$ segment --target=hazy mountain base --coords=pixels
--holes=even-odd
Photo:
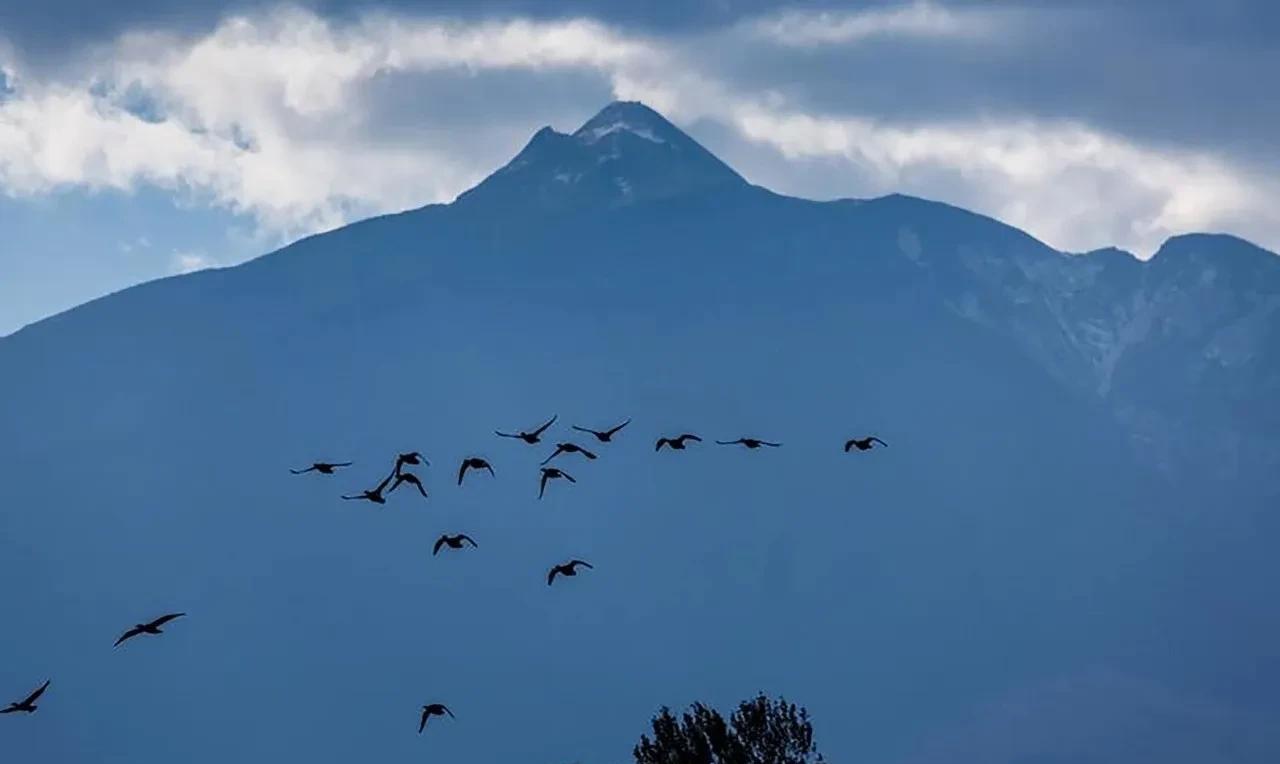
[[[1023,347],[955,309],[966,288],[930,264],[977,237],[987,253],[1011,252],[1010,228],[942,206],[902,198],[816,205],[726,181],[708,189],[548,208],[520,207],[481,188],[459,202],[353,225],[238,268],[166,280],[84,306],[0,341],[0,475],[11,501],[0,518],[0,593],[19,628],[0,635],[6,687],[52,672],[59,684],[32,723],[7,729],[19,753],[112,761],[400,758],[622,761],[656,707],[700,700],[723,706],[763,688],[806,704],[830,761],[899,761],[927,755],[989,702],[1105,665],[1170,693],[1267,720],[1275,709],[1277,615],[1258,604],[1275,600],[1278,579],[1267,541],[1277,528],[1258,487],[1161,472],[1139,460],[1106,401],[1065,384]],[[592,464],[564,464],[580,481],[536,502],[536,463],[550,451],[494,439],[491,429],[532,425],[555,412],[567,423],[604,426],[630,415],[637,421]],[[338,501],[337,494],[377,482],[395,450],[425,450],[432,500],[398,494],[385,510]],[[720,438],[759,434],[786,444],[766,454],[706,445],[654,455],[653,437],[685,428]],[[108,644],[122,625],[173,605],[192,615],[165,637],[112,654]],[[1054,712],[1041,738],[990,762],[1053,755],[1073,718]],[[598,569],[548,590],[545,569],[570,555],[592,560]],[[428,546],[441,531],[470,533],[481,548],[431,560]],[[320,458],[357,461],[336,478],[293,478],[285,469]],[[457,461],[474,452],[491,458],[498,476],[453,485]],[[445,700],[460,718],[413,736],[418,705]],[[1073,761],[1129,761],[1130,752],[1096,735]],[[844,437],[878,433],[890,449],[843,455]],[[1279,750],[1265,741],[1221,760],[1270,761]],[[1189,734],[1182,719],[1145,730],[1152,739]],[[1207,739],[1219,739],[1218,715],[1204,714]]]

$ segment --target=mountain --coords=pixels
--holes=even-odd
[[[0,340],[0,483],[0,596],[10,628],[0,630],[0,686],[22,690],[53,677],[39,713],[3,728],[16,759],[205,762],[284,760],[624,761],[656,708],[701,700],[724,708],[762,689],[807,705],[829,761],[944,761],[947,751],[982,751],[988,762],[1131,762],[1135,750],[1248,763],[1276,760],[1280,578],[1270,540],[1276,536],[1276,259],[1234,238],[1174,238],[1146,264],[1116,250],[1069,256],[990,218],[907,196],[815,203],[754,187],[658,114],[639,104],[612,104],[571,136],[542,129],[510,164],[458,199],[316,235],[244,265],[156,281],[95,301]],[[537,498],[538,464],[551,450],[493,436],[556,415],[546,446],[566,437],[599,449],[598,461],[559,456],[578,481]],[[399,491],[384,508],[337,498],[379,482],[397,451],[423,450],[429,500]],[[189,613],[158,636],[110,648],[124,627],[175,609]],[[1150,746],[1118,746],[1097,698],[1116,693],[1126,730],[1141,730]],[[568,425],[606,426],[635,418],[612,445],[584,442]],[[653,452],[656,437],[690,429],[708,439],[684,452]],[[415,735],[419,707],[443,701],[458,715]],[[546,569],[575,556],[596,568],[546,587]],[[440,533],[467,532],[480,548],[430,556]],[[1018,720],[1021,707],[1036,718],[1005,746],[974,743]],[[753,452],[710,443],[746,435],[781,440],[784,447]],[[487,456],[497,472],[455,484],[460,459]],[[317,459],[355,462],[335,477],[288,474]],[[875,433],[890,447],[846,455],[845,438]]]

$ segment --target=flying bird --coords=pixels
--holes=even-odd
[[[365,490],[357,495],[343,495],[341,498],[345,500],[366,500],[378,504],[385,504],[386,500],[383,493],[387,486],[395,476],[394,473],[388,476],[372,490]]]
[[[547,583],[550,587],[557,575],[572,577],[577,575],[576,567],[581,566],[591,569],[594,567],[591,564],[578,559],[573,559],[567,563],[560,565],[553,566],[550,570],[547,577]]]
[[[540,469],[542,473],[540,483],[539,499],[542,498],[548,481],[552,479],[566,479],[573,484],[577,481],[570,475],[557,468],[549,467],[544,467]]]
[[[415,486],[424,498],[428,498],[428,494],[421,480],[415,474],[408,472],[402,472],[396,475],[389,492],[393,492],[401,485],[405,483]]]
[[[743,437],[732,441],[716,441],[717,444],[726,445],[742,445],[749,449],[757,449],[763,446],[772,447],[780,447],[782,443],[770,442],[752,438]]]
[[[571,429],[592,434],[601,442],[607,443],[612,441],[613,436],[625,427],[632,421],[629,417],[626,421],[610,429],[602,431],[598,431],[573,425]]]
[[[531,432],[521,431],[517,433],[506,433],[499,431],[495,431],[495,434],[507,438],[516,438],[522,440],[526,443],[532,445],[541,442],[541,434],[557,420],[557,416],[553,416],[550,420]]]
[[[563,442],[557,444],[555,452],[540,464],[545,465],[561,453],[580,453],[589,460],[596,460],[597,455],[571,442]]]
[[[442,547],[447,546],[452,549],[463,549],[465,543],[470,543],[473,548],[479,548],[475,541],[465,534],[459,534],[451,536],[443,533],[435,543],[433,549],[433,556],[437,555]]]
[[[844,452],[848,453],[855,448],[860,451],[864,451],[869,450],[873,447],[873,443],[877,443],[887,448],[887,443],[874,436],[863,438],[854,438],[847,441],[844,446]]]
[[[429,462],[423,455],[415,451],[411,452],[399,454],[398,453],[392,475],[400,475],[402,468],[406,465],[410,465],[417,466],[423,464],[430,466]]]
[[[38,707],[34,702],[43,694],[50,684],[50,680],[46,680],[46,682],[20,702],[13,702],[9,703],[8,707],[0,710],[0,714],[4,714],[18,712],[34,713]]]
[[[464,477],[468,470],[487,470],[494,477],[494,472],[492,467],[487,460],[479,457],[470,457],[462,461],[458,474],[458,485],[462,485]]]
[[[674,450],[682,450],[686,449],[686,442],[691,441],[702,442],[701,438],[693,434],[686,433],[674,438],[661,437],[657,441],[655,447],[655,451],[659,451],[664,444]]]
[[[291,468],[290,472],[295,475],[308,473],[313,471],[326,475],[332,475],[337,468],[351,466],[352,462],[338,463],[316,462],[309,467],[301,470],[295,470]]]
[[[141,634],[156,635],[163,633],[160,627],[172,620],[184,616],[186,613],[174,613],[162,616],[148,623],[142,624],[137,624],[132,628],[128,630],[117,639],[114,646],[118,646],[125,641]]]
[[[452,712],[443,704],[434,703],[422,706],[422,714],[418,732],[421,734],[425,727],[430,716],[443,716],[447,714],[452,718],[456,718]]]

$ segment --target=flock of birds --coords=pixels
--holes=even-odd
[[[342,500],[365,501],[380,505],[386,504],[388,495],[404,485],[412,486],[425,499],[429,495],[421,479],[405,467],[431,465],[426,457],[415,451],[397,454],[391,472],[374,487],[355,494],[341,496]],[[598,459],[596,454],[577,444],[566,441],[557,443],[554,451],[540,464],[539,499],[544,497],[549,481],[561,480],[576,484],[576,479],[560,468],[546,466],[562,454],[579,454],[589,461]],[[163,615],[145,623],[136,624],[121,634],[114,643],[114,648],[137,636],[164,634],[161,627],[187,614],[180,612]],[[548,587],[559,577],[576,577],[580,568],[594,569],[589,562],[576,558],[550,567],[546,578]],[[543,435],[558,420],[556,415],[534,429],[512,433],[494,431],[500,437],[520,440],[529,445],[539,445]],[[471,456],[462,460],[457,473],[457,483],[460,487],[470,472],[486,472],[492,477],[497,477],[493,467],[485,458]],[[465,533],[450,534],[444,533],[436,541],[432,550],[433,557],[445,548],[459,550],[469,545],[475,549],[479,545]],[[22,712],[30,714],[38,709],[36,702],[50,686],[50,679],[20,701],[10,703],[0,714]],[[694,433],[683,433],[677,436],[657,438],[654,451],[660,451],[665,447],[674,451],[685,451],[690,444],[704,441]],[[339,470],[354,465],[349,462],[316,462],[303,469],[289,469],[293,475],[309,474],[334,475]],[[420,735],[432,716],[455,718],[451,710],[441,702],[422,705],[418,731]],[[632,421],[628,419],[606,431],[574,426],[572,430],[592,435],[600,443],[608,444]],[[764,447],[777,448],[783,444],[752,437],[740,437],[734,440],[715,440],[718,445],[740,446],[753,450]],[[875,436],[847,439],[843,452],[864,451],[888,444]]]

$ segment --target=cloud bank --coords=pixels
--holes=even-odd
[[[205,34],[190,36],[140,29],[78,55],[57,71],[28,70],[0,43],[0,193],[27,197],[68,189],[132,189],[147,183],[251,217],[265,231],[293,237],[375,214],[451,199],[508,159],[548,115],[568,121],[556,127],[570,129],[604,103],[566,97],[567,82],[593,84],[603,96],[644,100],[683,126],[711,128],[752,148],[735,159],[745,175],[778,159],[824,170],[821,188],[796,173],[786,190],[808,196],[865,196],[898,191],[944,200],[1001,218],[1067,250],[1117,243],[1148,255],[1169,235],[1194,230],[1228,230],[1280,249],[1280,182],[1210,148],[1148,144],[1080,121],[1011,113],[913,118],[816,106],[720,62],[767,52],[804,56],[865,45],[960,46],[972,53],[1019,32],[1011,16],[981,9],[955,10],[928,1],[849,12],[790,12],[737,22],[722,28],[653,37],[582,18],[558,20],[465,20],[376,13],[338,22],[295,7],[227,18]],[[503,90],[521,94],[501,103]]]

